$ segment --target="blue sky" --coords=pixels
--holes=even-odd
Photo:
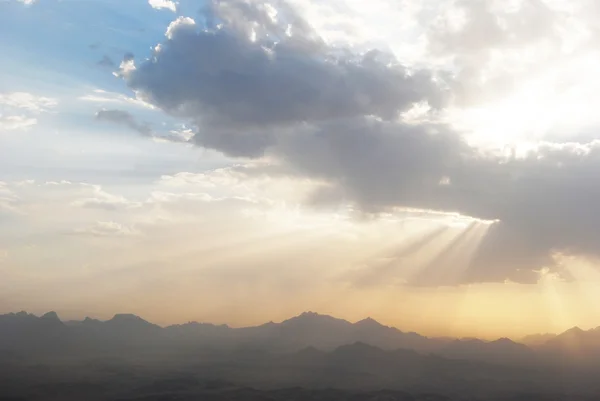
[[[183,122],[156,111],[122,101],[135,96],[123,81],[113,75],[125,54],[131,53],[142,59],[150,55],[150,48],[163,39],[165,28],[175,16],[170,9],[154,9],[145,1],[42,1],[27,6],[17,1],[0,2],[0,34],[3,38],[0,71],[3,77],[0,89],[3,93],[23,92],[54,99],[57,104],[34,117],[39,122],[22,134],[1,136],[0,162],[3,166],[0,179],[23,180],[38,176],[44,179],[100,180],[104,183],[129,177],[151,180],[164,173],[215,166],[223,163],[218,157],[187,151],[180,146],[154,143],[137,137],[123,128],[94,122],[94,115],[99,109],[112,106],[120,95],[122,107],[162,132],[180,128]],[[113,62],[113,66],[98,64],[105,56]],[[106,98],[93,101],[80,100],[86,97]],[[105,164],[106,158],[111,158],[110,167]]]

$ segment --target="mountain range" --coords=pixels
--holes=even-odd
[[[89,318],[79,321],[61,321],[56,313],[50,312],[40,316],[22,312],[0,315],[0,400],[7,399],[121,399],[149,400],[178,399],[235,399],[232,392],[243,391],[245,399],[272,400],[270,391],[278,389],[295,389],[285,396],[287,400],[308,399],[304,391],[320,391],[313,393],[318,400],[332,399],[325,389],[338,389],[351,392],[340,396],[339,400],[362,399],[359,392],[374,391],[376,400],[394,400],[378,391],[386,389],[424,395],[400,399],[431,399],[426,393],[447,394],[449,399],[488,400],[588,400],[600,393],[600,330],[571,329],[557,335],[542,335],[525,338],[527,345],[505,338],[495,340],[432,338],[386,326],[370,318],[353,323],[329,316],[308,312],[278,323],[270,322],[259,326],[240,328],[196,322],[162,327],[131,314],[118,314],[106,321]]]
[[[61,321],[55,312],[49,312],[40,317],[24,312],[0,315],[0,356],[27,357],[34,355],[38,356],[111,354],[134,353],[203,353],[221,351],[291,353],[309,349],[331,351],[343,346],[358,343],[368,344],[384,351],[409,350],[425,355],[434,355],[446,358],[472,360],[508,364],[529,364],[556,358],[574,360],[596,359],[600,354],[600,329],[584,330],[574,328],[558,335],[541,335],[525,337],[522,344],[506,338],[495,340],[432,338],[386,326],[370,318],[353,323],[345,320],[312,312],[307,312],[279,323],[270,322],[259,326],[240,328],[197,322],[161,327],[132,314],[118,314],[106,321],[87,318],[81,321]]]

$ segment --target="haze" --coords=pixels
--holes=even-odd
[[[117,313],[134,313],[162,326],[196,320],[239,327],[281,321],[310,309],[354,322],[370,316],[387,325],[431,336],[517,338],[534,333],[560,333],[575,325],[588,330],[600,325],[600,212],[600,133],[600,77],[600,3],[593,0],[438,1],[434,0],[269,0],[148,0],[9,0],[0,2],[0,314],[24,310],[39,315],[54,309],[64,321],[89,316],[107,320]]]

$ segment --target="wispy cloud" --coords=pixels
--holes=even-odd
[[[5,108],[20,109],[34,113],[38,113],[50,111],[53,108],[58,105],[58,100],[53,98],[35,95],[31,93],[23,92],[13,92],[11,93],[0,93],[0,106]]]
[[[13,115],[5,116],[0,114],[0,130],[11,130],[24,129],[28,128],[37,124],[37,119],[32,117],[28,117],[23,115]]]
[[[37,124],[38,120],[37,115],[50,111],[58,105],[58,99],[41,96],[37,96],[33,94],[24,92],[13,92],[11,93],[0,93],[0,130],[16,130],[29,128]]]
[[[99,89],[95,89],[90,93],[79,97],[78,99],[89,102],[104,104],[118,104],[124,106],[136,106],[152,110],[156,110],[156,107],[140,99],[130,97],[120,93],[111,92]]]
[[[99,237],[110,237],[133,236],[138,235],[141,233],[133,227],[125,225],[115,222],[111,221],[105,222],[100,221],[88,227],[74,230],[75,234],[83,235],[87,235]]]

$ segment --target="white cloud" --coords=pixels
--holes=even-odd
[[[75,234],[96,236],[99,237],[126,236],[131,236],[138,235],[141,233],[133,227],[122,224],[112,221],[105,222],[99,221],[92,225],[82,229],[78,229],[74,230]]]
[[[114,195],[104,191],[99,185],[90,185],[93,191],[92,196],[78,199],[71,203],[72,206],[85,208],[111,210],[126,209],[140,207],[142,203],[131,201],[122,196]]]
[[[168,138],[173,141],[182,142],[186,142],[190,141],[193,137],[195,133],[194,132],[191,128],[187,128],[185,125],[181,128],[176,130],[170,130],[167,138]]]
[[[15,192],[11,189],[9,185],[5,182],[0,181],[0,211],[11,212],[18,212],[16,205],[18,203],[19,199]]]
[[[267,163],[256,162],[218,169],[200,173],[182,172],[172,175],[163,175],[158,184],[173,191],[184,191],[188,192],[195,191],[207,192],[218,198],[228,197],[250,199],[258,203],[262,203],[299,206],[313,192],[322,186],[321,182],[317,180],[283,176],[273,177],[267,173],[272,166]],[[265,169],[265,175],[256,172]]]
[[[23,115],[11,115],[5,116],[0,113],[0,130],[11,130],[26,129],[37,124],[37,119],[32,117],[28,117]]]
[[[178,31],[191,30],[195,29],[196,25],[195,20],[189,17],[179,17],[168,25],[165,35],[169,40],[174,38]]]
[[[35,113],[45,112],[55,107],[58,103],[57,99],[40,96],[25,92],[14,92],[10,93],[0,93],[0,106],[17,109],[23,109]]]
[[[175,193],[159,191],[153,191],[148,199],[148,203],[168,203],[177,202],[182,200],[186,200],[196,202],[209,202],[217,200],[210,195],[206,193]]]
[[[37,96],[33,94],[24,92],[12,92],[10,93],[0,93],[0,131],[5,131],[30,128],[38,123],[37,115],[44,112],[48,112],[52,109],[57,106],[58,102],[56,99],[42,96]]]
[[[104,219],[113,219],[141,207],[142,203],[108,191],[98,185],[74,182],[64,180],[58,181],[49,181],[37,183],[32,179],[0,184],[0,203],[31,219],[28,225],[32,231],[40,230],[44,227],[53,231],[68,231],[82,222],[91,222]]]
[[[175,2],[171,0],[148,0],[149,5],[153,8],[156,9],[167,9],[173,11],[171,12],[176,12],[176,2]]]
[[[98,103],[105,105],[114,104],[119,104],[124,106],[129,105],[139,106],[140,107],[155,110],[156,107],[138,98],[130,97],[120,93],[106,91],[101,89],[96,89],[89,93],[80,97],[77,99],[89,102]]]

